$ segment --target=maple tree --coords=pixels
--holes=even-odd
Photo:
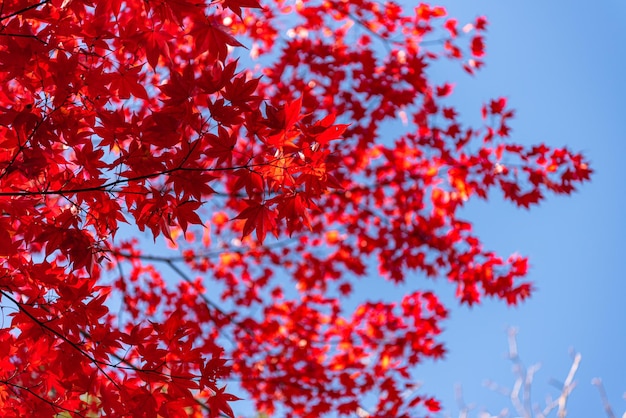
[[[285,1],[227,0],[208,2],[181,0],[4,0],[0,6],[0,296],[3,318],[0,334],[0,410],[3,416],[233,416],[232,401],[239,399],[223,385],[235,379],[260,411],[309,418],[331,413],[349,415],[366,407],[372,417],[420,416],[440,409],[439,401],[427,394],[402,395],[414,386],[413,367],[425,358],[441,358],[446,351],[438,336],[448,311],[433,292],[416,290],[397,302],[371,301],[352,306],[342,301],[375,276],[401,284],[419,275],[451,281],[462,303],[475,304],[488,295],[514,305],[531,294],[526,257],[503,257],[485,248],[457,212],[471,198],[487,199],[493,189],[515,204],[526,208],[538,204],[548,192],[569,194],[592,174],[583,156],[565,148],[525,147],[509,141],[512,112],[504,98],[494,98],[482,108],[483,126],[465,126],[450,101],[454,85],[430,81],[427,69],[440,58],[457,62],[471,75],[483,66],[485,17],[462,26],[441,7],[361,0]],[[167,242],[172,252],[146,253],[139,232]]]

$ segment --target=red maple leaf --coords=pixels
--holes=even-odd
[[[260,4],[257,0],[223,0],[224,6],[232,10],[241,19],[243,19],[242,14],[242,8],[255,8],[260,9],[262,8]]]
[[[275,232],[276,224],[276,212],[268,207],[266,204],[254,201],[247,201],[248,206],[234,219],[245,219],[246,221],[243,228],[243,237],[245,237],[256,230],[256,235],[259,242],[263,242],[268,231]]]

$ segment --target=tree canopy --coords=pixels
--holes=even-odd
[[[441,7],[361,0],[284,1],[224,0],[211,2],[180,0],[5,0],[0,7],[0,300],[4,317],[0,330],[0,411],[3,416],[230,416],[238,396],[223,385],[235,379],[260,412],[303,417],[358,414],[381,418],[422,416],[441,407],[435,396],[415,389],[414,366],[428,358],[441,358],[446,351],[439,334],[448,311],[433,292],[419,290],[424,278],[449,281],[461,303],[476,304],[491,296],[514,305],[531,295],[532,285],[525,280],[528,259],[491,252],[457,212],[471,199],[489,199],[497,191],[514,204],[529,209],[550,194],[569,194],[592,173],[583,156],[566,148],[518,145],[510,139],[513,111],[503,96],[494,98],[475,111],[483,117],[478,127],[465,125],[454,106],[454,84],[434,82],[429,70],[437,60],[452,60],[472,75],[484,65],[486,18],[459,23]],[[345,302],[359,287],[374,288],[379,280],[417,284],[401,300]],[[148,254],[142,244],[143,231],[172,250]]]

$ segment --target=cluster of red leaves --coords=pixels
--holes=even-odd
[[[440,408],[435,398],[416,394],[412,367],[425,358],[442,358],[445,349],[437,340],[446,311],[433,292],[415,291],[397,302],[373,301],[354,306],[346,301],[358,277],[369,276],[358,286],[376,286],[371,270],[398,284],[414,279],[416,272],[455,283],[460,300],[471,305],[490,295],[514,304],[530,295],[531,286],[523,281],[528,261],[520,257],[503,258],[484,248],[469,223],[457,217],[457,210],[471,197],[487,198],[490,190],[499,188],[507,199],[524,208],[539,203],[547,191],[568,194],[592,173],[581,155],[540,145],[529,149],[508,142],[512,112],[501,97],[484,106],[485,127],[463,127],[454,108],[445,104],[453,85],[432,85],[426,69],[442,56],[459,61],[469,74],[483,66],[485,18],[459,29],[443,8],[421,4],[407,14],[399,4],[367,0],[277,1],[261,5],[254,0],[224,0],[220,2],[157,1],[7,0],[0,7],[0,299],[4,319],[0,332],[0,411],[3,416],[234,416],[229,402],[238,399],[224,390],[223,383],[236,377],[260,411],[271,412],[280,407],[292,416],[317,417],[331,412],[382,417],[418,416]],[[125,239],[147,229],[155,239],[163,236],[180,255],[144,254],[139,240]],[[424,48],[423,39],[441,35],[441,50]],[[247,52],[261,64],[255,74]],[[379,400],[365,405],[368,394]]]

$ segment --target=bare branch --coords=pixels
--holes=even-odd
[[[611,407],[605,390],[601,378],[594,378],[591,383],[597,387],[600,394],[601,399],[603,407],[606,413],[609,418],[616,418],[614,413]],[[625,415],[626,417],[626,412]]]

